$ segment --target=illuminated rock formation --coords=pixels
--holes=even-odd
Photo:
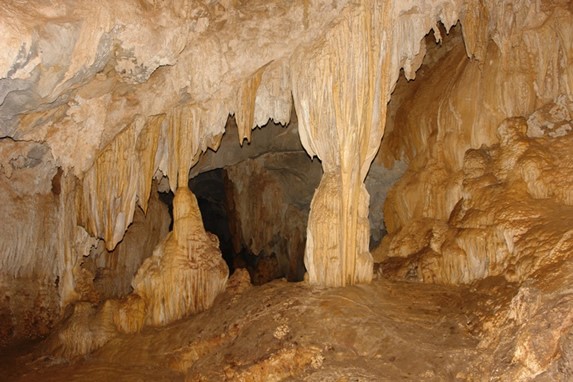
[[[0,204],[3,226],[0,236],[0,342],[44,336],[55,326],[47,348],[67,358],[88,353],[123,333],[137,333],[146,325],[164,325],[211,307],[229,277],[216,238],[204,230],[197,201],[187,187],[189,178],[211,168],[226,168],[233,185],[236,241],[261,251],[300,251],[303,241],[308,287],[338,287],[373,281],[375,262],[378,275],[442,284],[461,292],[469,284],[496,280],[516,292],[494,297],[500,309],[480,319],[480,345],[513,361],[512,366],[495,368],[519,381],[556,371],[566,363],[568,341],[559,339],[571,331],[567,278],[551,276],[568,264],[573,243],[571,139],[573,107],[573,18],[570,0],[367,0],[349,1],[127,0],[26,2],[5,0],[0,18]],[[257,137],[251,131],[270,122],[286,125],[297,116],[299,141],[308,156],[317,157],[323,170],[317,188],[299,169],[284,177],[266,172],[276,159],[283,166],[299,166],[288,154],[266,154],[288,146],[271,127],[261,150],[246,147]],[[279,378],[323,365],[321,355],[330,345],[273,349],[273,354],[260,354],[259,364],[228,367],[228,378],[255,375],[258,366]],[[374,162],[408,169],[389,193],[382,211],[375,211],[369,221],[370,193],[381,205],[378,181],[367,181]],[[175,192],[173,232],[168,233],[165,209],[156,204],[154,181],[162,191]],[[220,144],[231,119],[236,125],[233,137],[236,150]],[[272,329],[274,341],[289,341],[289,326],[283,323]],[[529,317],[545,318],[554,329],[535,337],[542,327],[527,323]],[[293,369],[278,370],[273,363],[291,362],[299,355],[303,360]],[[310,208],[291,208],[299,188]],[[370,239],[380,240],[387,229],[388,234],[372,255]],[[217,335],[197,344],[226,343]],[[417,379],[447,376],[430,370]],[[182,358],[177,370],[195,367]],[[187,343],[179,352],[195,359]],[[532,346],[546,334],[547,347]],[[552,290],[543,290],[543,280],[552,279]],[[133,237],[147,237],[149,241],[132,245]],[[217,160],[205,152],[223,150]],[[477,362],[489,356],[472,352]],[[241,144],[249,154],[237,154]],[[479,376],[479,366],[467,372]],[[370,306],[360,301],[353,309]],[[498,365],[492,359],[484,367]]]
[[[386,201],[384,217],[389,234],[377,252],[380,260],[390,257],[398,276],[443,283],[468,283],[493,275],[502,275],[511,281],[523,281],[545,263],[554,261],[566,251],[570,226],[567,212],[570,205],[568,191],[570,159],[566,148],[571,117],[570,48],[569,40],[571,12],[559,4],[554,4],[541,11],[521,9],[512,14],[496,7],[478,9],[490,19],[492,41],[482,42],[473,61],[464,57],[477,41],[467,37],[469,27],[462,24],[465,50],[457,36],[448,47],[447,56],[437,57],[438,63],[424,73],[424,81],[403,86],[403,95],[397,100],[381,149],[381,156],[408,157],[410,165],[406,175],[395,184]],[[551,41],[555,49],[541,49],[537,41]],[[397,258],[405,258],[399,270],[395,268]]]
[[[145,260],[135,276],[133,283],[134,293],[142,297],[147,311],[146,322],[150,325],[163,325],[204,310],[211,306],[216,296],[224,290],[228,274],[228,268],[222,258],[217,237],[206,232],[203,227],[200,213],[195,196],[186,188],[179,188],[174,199],[174,229],[156,249],[151,257]]]
[[[363,182],[382,135],[386,103],[402,66],[411,79],[423,54],[420,39],[440,20],[451,26],[458,17],[460,4],[441,1],[418,7],[381,2],[323,4],[316,2],[262,4],[223,2],[135,2],[95,4],[83,2],[27,9],[18,2],[7,2],[3,30],[6,42],[0,63],[3,80],[2,134],[21,140],[45,141],[64,173],[79,177],[82,187],[73,186],[67,192],[81,195],[78,211],[69,207],[62,241],[88,243],[77,224],[85,228],[90,236],[104,238],[107,250],[112,250],[123,237],[138,204],[145,212],[152,178],[159,171],[168,177],[172,191],[176,188],[178,177],[187,172],[209,146],[216,149],[228,114],[235,114],[240,141],[250,138],[250,130],[272,118],[278,122],[288,122],[291,114],[291,89],[300,118],[302,143],[310,154],[320,156],[326,175],[313,204],[328,204],[330,212],[321,217],[317,207],[311,212],[306,257],[311,282],[326,285],[344,285],[371,279],[371,260],[368,250],[367,210],[368,198]],[[79,259],[74,247],[62,251],[58,260],[63,266],[49,276],[62,278],[59,289],[64,302],[76,299],[72,270]],[[337,231],[331,239],[321,239],[324,228],[316,224],[324,219],[330,220],[328,232]],[[402,30],[415,19],[415,33],[404,34]],[[289,28],[278,31],[275,24]],[[265,42],[258,45],[250,43],[254,40]]]
[[[153,255],[144,260],[133,280],[133,293],[119,300],[110,298],[97,307],[98,295],[93,301],[76,303],[70,316],[54,330],[43,347],[49,354],[70,359],[87,354],[101,347],[120,333],[137,333],[146,325],[157,326],[167,324],[209,308],[217,296],[224,290],[228,276],[228,269],[221,256],[217,238],[204,230],[195,196],[186,188],[178,188],[174,203],[174,228],[154,250]],[[95,290],[88,277],[82,299],[87,299]],[[92,276],[88,270],[82,270]]]
[[[570,152],[571,134],[560,138],[527,138],[528,126],[524,118],[514,118],[503,121],[498,130],[500,145],[466,151],[462,180],[462,197],[455,207],[447,221],[427,218],[413,221],[387,239],[389,255],[404,258],[404,265],[398,272],[401,276],[431,282],[455,284],[468,283],[496,275],[502,275],[509,281],[524,281],[543,266],[565,260],[571,248],[572,211],[567,187],[562,186],[571,182]],[[540,170],[552,168],[551,172]]]

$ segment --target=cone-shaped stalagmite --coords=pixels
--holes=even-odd
[[[147,306],[147,315],[146,322],[151,325],[162,325],[209,308],[218,294],[224,289],[228,275],[228,269],[222,258],[217,237],[204,231],[201,216],[195,196],[187,187],[179,187],[174,198],[174,229],[155,250],[153,256],[147,259],[138,271],[133,282],[134,292],[143,298]]]

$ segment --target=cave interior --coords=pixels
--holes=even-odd
[[[362,0],[352,1],[128,0],[27,2],[6,0],[0,21],[4,41],[0,59],[0,191],[0,375],[11,381],[157,380],[166,381],[573,381],[573,113],[573,3],[569,0]]]

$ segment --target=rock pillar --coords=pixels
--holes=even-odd
[[[373,261],[368,248],[369,235],[368,214],[369,196],[363,183],[370,165],[379,147],[382,135],[390,84],[394,80],[388,76],[391,51],[386,48],[389,38],[391,11],[387,2],[364,0],[361,7],[345,10],[337,25],[315,44],[299,50],[291,63],[294,101],[299,119],[299,131],[303,145],[311,156],[317,156],[322,162],[324,175],[312,201],[307,231],[307,243],[305,253],[305,263],[311,283],[326,286],[341,286],[371,281]]]

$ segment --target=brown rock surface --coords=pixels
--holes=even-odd
[[[571,283],[573,146],[573,7],[569,0],[373,0],[341,1],[225,0],[27,1],[5,0],[0,15],[0,205],[0,345],[47,336],[37,347],[8,347],[2,377],[24,380],[98,379],[267,380],[573,380]],[[249,287],[247,275],[239,270],[225,292],[228,274],[217,239],[204,229],[198,201],[187,188],[189,178],[215,168],[228,172],[234,241],[261,255],[259,273],[251,272],[255,283],[284,275],[281,258],[299,270],[303,246],[307,282]],[[173,231],[168,234],[166,210],[155,198],[154,181],[162,192],[175,191]],[[250,145],[256,127],[263,127],[260,145]],[[318,159],[306,171],[307,154]],[[13,354],[33,351],[22,359]],[[387,233],[379,247],[369,251]]]
[[[367,381],[404,379],[415,380],[453,380],[476,355],[477,340],[467,328],[463,301],[469,296],[465,290],[449,290],[443,287],[390,282],[379,280],[370,285],[328,290],[314,288],[306,284],[295,284],[278,281],[245,290],[232,290],[222,295],[212,309],[187,320],[160,329],[148,328],[138,335],[119,337],[76,365],[51,365],[58,360],[50,357],[38,360],[18,370],[14,380],[58,380],[64,378],[72,380],[107,380],[115,378],[130,380],[141,378],[160,380],[223,381],[303,380],[308,381],[356,379]]]

